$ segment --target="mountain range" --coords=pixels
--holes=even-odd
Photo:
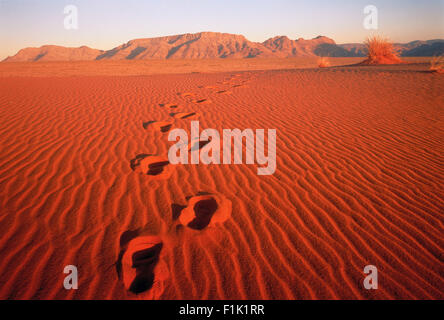
[[[319,36],[310,40],[300,39],[292,40],[285,36],[276,36],[261,43],[249,41],[242,35],[212,32],[203,32],[199,33],[150,38],[136,39],[109,50],[100,50],[83,46],[74,48],[52,45],[45,45],[38,48],[25,48],[18,51],[14,56],[8,57],[4,61],[10,62],[19,61],[70,61],[93,60],[134,60],[157,59],[200,59],[223,58],[250,58],[261,57],[265,58],[276,57],[281,58],[307,56],[352,57],[365,57],[365,46],[359,43],[345,44],[337,44],[334,40],[324,36]],[[404,44],[395,44],[395,48],[400,52],[401,56],[432,56],[444,54],[444,39],[424,41],[415,41]]]

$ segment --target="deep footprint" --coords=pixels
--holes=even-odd
[[[227,90],[221,90],[216,92],[218,94],[231,94],[231,92]]]
[[[206,193],[200,193],[196,196],[188,198],[188,204],[182,211],[179,218],[181,224],[195,230],[202,230],[208,227],[225,222],[231,216],[232,205],[230,200],[226,199],[223,195]]]
[[[127,290],[133,293],[138,294],[149,291],[153,297],[160,295],[164,288],[163,283],[168,277],[168,270],[165,264],[160,260],[163,244],[160,238],[156,236],[141,236],[130,240],[121,250],[118,260],[116,264],[119,277],[123,280],[124,285]]]
[[[193,151],[202,149],[204,146],[211,142],[211,138],[208,139],[210,140],[201,140],[195,141],[193,144],[193,141],[190,142],[189,151]]]
[[[151,289],[154,282],[154,269],[159,259],[160,252],[162,248],[162,243],[160,243],[138,251],[132,254],[132,268],[136,268],[136,276],[129,286],[129,290],[135,293],[140,293]]]
[[[145,129],[152,128],[156,130],[159,130],[164,133],[164,132],[168,132],[171,128],[173,124],[172,122],[164,121],[149,121],[143,123],[143,128]]]
[[[212,101],[208,99],[198,99],[200,100],[196,100],[192,101],[195,103],[202,104],[210,103]]]
[[[153,178],[165,179],[170,176],[172,172],[172,167],[168,164],[170,164],[168,159],[164,157],[157,156],[145,154],[140,154],[130,161],[130,166],[132,170],[139,173],[144,174]]]
[[[178,105],[177,104],[173,104],[169,103],[171,104],[159,104],[160,107],[173,108],[178,108]]]
[[[170,116],[171,116],[178,119],[184,119],[192,117],[196,117],[197,115],[197,113],[195,112],[185,113],[187,112],[180,112],[178,113],[171,113]]]
[[[187,226],[193,229],[197,230],[201,230],[208,226],[210,222],[212,217],[217,210],[218,209],[218,205],[215,199],[210,198],[210,199],[199,200],[199,201],[195,203],[194,208],[194,212],[195,216],[193,220],[189,222]]]

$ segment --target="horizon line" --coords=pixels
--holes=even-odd
[[[246,40],[254,43],[258,43],[262,44],[266,41],[274,38],[281,37],[286,37],[292,41],[307,40],[313,40],[322,37],[328,38],[334,41],[337,45],[358,44],[364,44],[365,39],[361,42],[349,42],[337,43],[334,38],[329,36],[323,35],[319,35],[315,37],[311,38],[307,38],[300,37],[296,39],[293,39],[286,35],[277,35],[273,37],[270,37],[262,41],[263,42],[249,40],[246,36],[240,33],[233,33],[217,31],[201,31],[199,32],[189,32],[177,34],[170,34],[161,36],[147,37],[139,37],[130,39],[125,41],[120,44],[109,49],[101,49],[96,47],[92,47],[87,45],[71,46],[56,44],[52,43],[48,44],[43,44],[39,46],[26,46],[19,49],[15,54],[17,54],[20,50],[28,48],[40,48],[46,46],[55,46],[69,48],[79,48],[86,47],[92,49],[103,51],[108,51],[118,47],[122,44],[137,40],[150,39],[163,38],[175,36],[192,35],[200,34],[204,33],[225,34],[243,36]],[[417,39],[406,42],[391,42],[394,44],[406,44],[419,41],[423,41],[444,40],[444,38],[436,38],[432,39]],[[386,38],[390,40],[390,37],[382,36],[382,37]],[[12,56],[7,56],[3,59],[1,61]]]

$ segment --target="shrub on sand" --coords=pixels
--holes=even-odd
[[[330,62],[328,58],[326,57],[320,57],[318,61],[318,67],[321,68],[325,68],[330,66]]]
[[[399,53],[395,49],[392,43],[388,39],[378,36],[374,36],[366,39],[364,43],[367,51],[367,59],[361,63],[364,64],[372,65],[383,64],[395,64],[402,63],[402,61],[399,57]]]
[[[444,55],[439,55],[441,56],[434,56],[431,61],[430,64],[431,62],[430,70],[433,72],[440,73],[444,73]]]

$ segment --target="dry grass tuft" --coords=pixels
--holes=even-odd
[[[431,63],[430,70],[433,72],[440,73],[444,73],[444,55],[439,55],[441,56],[437,56],[433,57],[430,63]]]
[[[320,57],[318,61],[318,67],[321,68],[325,68],[330,66],[331,65],[329,59],[326,57]]]
[[[366,39],[364,43],[366,47],[367,53],[367,59],[362,64],[393,64],[402,63],[402,61],[399,57],[399,53],[395,49],[392,43],[388,39],[378,36],[374,36]]]

